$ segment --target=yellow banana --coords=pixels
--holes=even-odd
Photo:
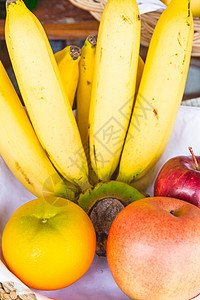
[[[32,193],[36,196],[40,197],[47,193],[57,195],[64,195],[73,200],[73,192],[69,190],[49,160],[45,152],[42,148],[38,140],[29,120],[14,88],[1,62],[0,63],[0,118],[1,122],[0,131],[0,153],[7,165],[20,182]]]
[[[89,149],[88,133],[89,113],[93,77],[94,69],[94,64],[96,49],[97,35],[89,35],[86,40],[81,50],[81,57],[79,65],[79,78],[76,97],[77,105],[77,109],[76,113],[77,121],[78,126],[82,141],[85,151],[88,162],[89,172],[89,180],[93,185],[97,183],[98,179],[91,165]]]
[[[103,12],[98,33],[92,89],[90,110],[89,115],[89,127],[90,153],[91,163],[93,168],[99,179],[106,180],[110,179],[118,164],[131,113],[134,98],[140,39],[140,17],[138,7],[135,0],[108,0]]]
[[[96,47],[97,35],[91,35],[87,37],[81,51],[81,57],[79,65],[79,78],[76,97],[77,103],[77,121],[84,148],[88,153],[88,127],[89,111],[91,96],[91,91],[93,78],[94,66],[94,61],[95,57]]]
[[[193,17],[200,17],[200,0],[191,0],[191,9]],[[164,4],[168,6],[171,1],[172,0],[161,0]]]
[[[131,182],[138,179],[148,172],[148,171],[158,160],[162,154],[167,144],[171,134],[181,102],[185,86],[190,61],[193,38],[193,18],[189,6],[189,0],[173,0],[160,17],[152,37],[147,56],[140,85],[133,112],[120,163],[117,181]]]
[[[39,139],[43,147],[47,152],[51,161],[59,172],[69,181],[79,186],[84,189],[90,186],[88,182],[88,166],[77,125],[68,98],[67,100],[57,64],[47,37],[41,24],[34,14],[27,8],[22,0],[7,0],[7,12],[5,28],[5,36],[8,50],[21,93],[32,123]]]
[[[73,104],[77,87],[79,75],[79,63],[81,52],[80,47],[71,45],[66,47],[60,51],[55,53],[54,55],[59,69],[65,92],[68,97],[71,106],[72,108]]]
[[[200,19],[200,0],[191,0],[191,9],[193,17],[199,17]]]

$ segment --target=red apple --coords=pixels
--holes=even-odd
[[[184,200],[193,204],[200,207],[200,171],[199,167],[200,163],[200,156],[195,157],[189,156],[177,156],[167,161],[162,168],[157,177],[154,186],[154,196],[163,196],[172,197]],[[190,149],[191,153],[193,154],[192,150]]]
[[[123,209],[117,216],[113,222],[108,236],[107,247],[107,258],[109,267],[114,279],[118,285],[125,294],[133,299],[142,300],[187,300],[197,296],[200,292],[200,209],[189,203],[174,198],[162,197],[149,197],[133,202]]]

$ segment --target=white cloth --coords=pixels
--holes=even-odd
[[[140,13],[141,14],[148,12],[159,10],[165,9],[166,7],[165,3],[164,5],[160,0],[137,0],[137,2]]]

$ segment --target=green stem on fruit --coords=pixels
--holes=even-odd
[[[194,154],[192,147],[188,147],[189,150],[192,156],[197,170],[200,170],[199,167],[198,163]]]

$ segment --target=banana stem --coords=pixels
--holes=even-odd
[[[81,54],[81,49],[77,46],[72,45],[71,47],[70,45],[70,54],[73,60],[79,59],[78,58]]]
[[[97,35],[89,35],[88,38],[88,42],[93,46],[91,47],[95,47],[97,42]]]
[[[15,5],[17,0],[7,0],[6,2],[6,6],[7,8],[10,4],[14,3]]]

